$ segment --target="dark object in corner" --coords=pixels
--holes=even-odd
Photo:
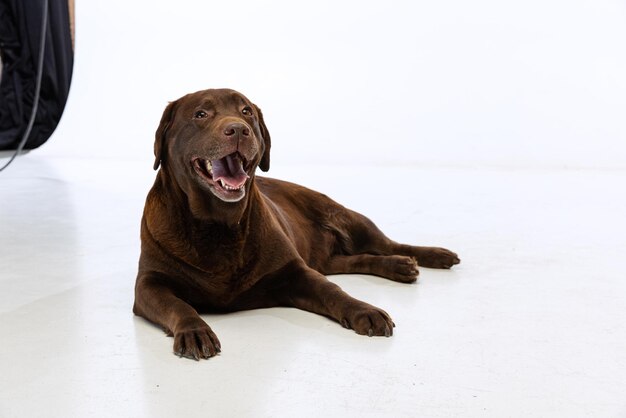
[[[37,75],[38,58],[41,47],[41,25],[45,3],[41,0],[0,0],[0,54],[2,65],[0,84],[0,150],[16,150],[27,127],[32,108]],[[45,48],[40,96],[35,121],[24,149],[33,149],[43,144],[51,136],[60,120],[68,97],[73,67],[73,53],[68,0],[48,0],[48,21],[45,40]]]

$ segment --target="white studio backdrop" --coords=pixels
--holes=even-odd
[[[626,160],[626,2],[614,0],[566,1],[547,0],[518,2],[486,1],[329,1],[302,2],[241,0],[237,1],[77,0],[76,53],[73,83],[66,111],[56,133],[37,153],[55,156],[144,160],[151,165],[153,136],[165,104],[186,93],[210,87],[230,87],[242,92],[263,109],[273,140],[272,164],[407,164],[576,168],[625,168]]]

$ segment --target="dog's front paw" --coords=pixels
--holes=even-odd
[[[340,322],[346,328],[353,329],[357,334],[372,336],[384,336],[388,337],[392,335],[395,325],[389,315],[383,310],[367,304],[363,303],[363,305],[354,308],[347,312]]]
[[[421,266],[431,268],[448,269],[455,265],[460,263],[460,260],[457,254],[444,248],[432,247],[422,247],[416,255],[418,265]]]
[[[174,344],[173,348],[176,355],[197,360],[201,358],[206,359],[217,355],[221,350],[220,342],[215,334],[208,325],[204,324],[196,327],[180,330],[174,334]]]

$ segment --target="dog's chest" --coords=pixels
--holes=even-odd
[[[235,273],[240,272],[245,268],[246,262],[246,254],[249,250],[246,244],[246,235],[237,230],[231,230],[220,226],[212,227],[198,228],[194,229],[190,238],[189,243],[194,255],[194,264],[204,270],[220,276],[230,276]]]
[[[212,300],[215,304],[226,305],[240,294],[253,286],[262,273],[258,271],[259,264],[259,248],[255,245],[242,234],[229,233],[219,229],[205,229],[195,231],[191,247],[189,262],[194,268],[189,272],[191,277],[200,291],[203,298]]]

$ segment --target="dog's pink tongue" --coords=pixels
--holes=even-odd
[[[234,153],[220,159],[211,161],[213,178],[215,182],[221,180],[230,187],[237,188],[244,184],[249,177],[245,172],[243,168],[243,164],[238,154]]]

